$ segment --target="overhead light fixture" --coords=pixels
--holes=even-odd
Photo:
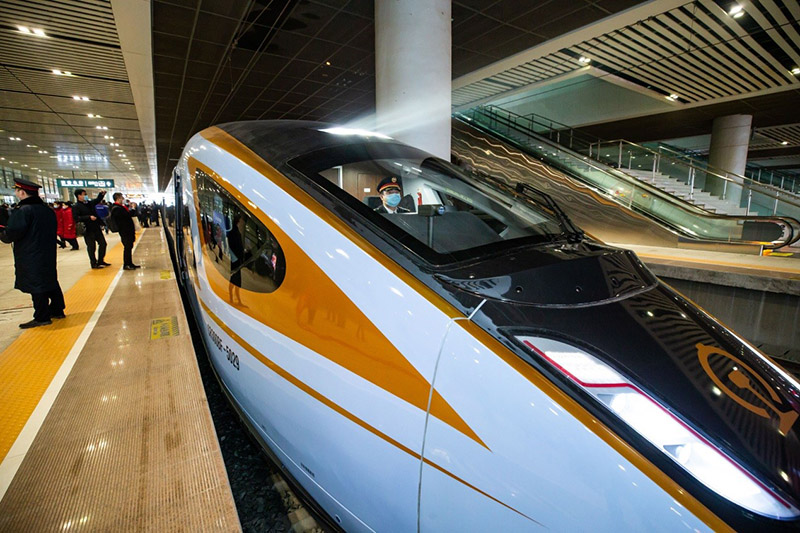
[[[744,9],[742,5],[736,4],[732,6],[728,12],[728,14],[734,18],[738,18],[744,15]]]
[[[69,71],[62,71],[58,69],[54,69],[53,68],[52,73],[56,75],[67,76],[72,76],[72,73]]]
[[[578,60],[579,62],[583,64],[587,64],[591,62],[591,59],[587,57],[583,56],[581,56]]]
[[[680,95],[674,93],[667,96],[665,98],[671,101],[677,101],[680,97]]]
[[[788,145],[789,143],[789,142],[785,140],[781,142],[781,145]]]
[[[90,101],[90,99],[88,97],[84,96],[74,96],[72,97],[74,100],[83,101]]]
[[[41,37],[46,37],[46,33],[41,29],[33,29],[33,33],[38,36]]]
[[[790,71],[791,74],[796,75],[800,75],[800,67],[796,67]]]
[[[24,26],[17,26],[19,32],[29,34],[31,33],[31,30],[28,28]]]
[[[17,137],[10,137],[8,138],[12,141],[21,141],[21,138]]]
[[[87,114],[88,117],[91,118],[102,118],[102,116],[100,115],[91,114]]]

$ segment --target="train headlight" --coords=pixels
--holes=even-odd
[[[613,413],[701,482],[721,496],[747,509],[765,516],[781,519],[800,517],[800,511],[771,490],[729,457],[716,448],[702,436],[629,380],[595,357],[567,344],[544,338],[520,336],[519,340],[599,401]]]

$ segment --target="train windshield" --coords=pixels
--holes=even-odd
[[[365,143],[324,149],[295,158],[289,165],[352,206],[414,251],[435,263],[447,263],[524,245],[542,244],[565,241],[576,231],[547,196],[514,188],[502,183],[466,173],[457,167],[413,148],[392,143]]]

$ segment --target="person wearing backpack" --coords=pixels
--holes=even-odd
[[[83,223],[85,228],[84,233],[84,240],[86,244],[92,270],[112,266],[105,261],[105,256],[107,245],[102,228],[104,224],[95,211],[95,206],[102,201],[106,191],[101,191],[95,199],[88,202],[86,198],[87,194],[85,189],[77,189],[73,192],[77,200],[73,207],[73,217],[76,223]],[[97,256],[95,259],[95,252],[97,252]]]
[[[123,202],[123,193],[117,192],[113,194],[114,205],[112,205],[109,217],[109,226],[112,231],[118,232],[120,236],[120,240],[123,245],[123,270],[134,270],[141,267],[133,263],[132,256],[132,250],[135,239],[135,228],[132,216]]]

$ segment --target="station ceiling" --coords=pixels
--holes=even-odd
[[[2,0],[0,4],[0,166],[15,169],[33,177],[114,179],[122,185],[137,190],[152,184],[139,121],[110,3],[106,1]]]
[[[296,0],[232,2],[225,0],[153,0],[153,65],[155,82],[159,176],[163,183],[179,156],[184,143],[192,133],[214,123],[259,119],[304,119],[343,123],[375,111],[375,97],[373,0]],[[457,77],[637,4],[631,0],[582,0],[541,2],[454,0],[452,4],[452,74]]]
[[[163,188],[186,140],[193,133],[212,124],[236,120],[286,118],[345,122],[373,112],[375,104],[373,0],[3,0],[0,8],[0,134],[0,157],[28,173],[106,172],[143,188],[156,181]],[[765,140],[790,138],[790,145],[761,146],[784,157],[800,146],[800,85],[793,69],[800,67],[800,7],[797,0],[747,0],[738,18],[728,13],[734,1],[708,0],[594,0],[520,2],[516,0],[452,0],[453,105],[457,108],[536,89],[585,71],[624,83],[660,98],[678,93],[671,110],[657,117],[625,117],[590,126],[602,138],[670,138],[710,131],[710,121],[721,113],[750,113]],[[147,45],[153,81],[131,74],[131,41]],[[140,25],[136,10],[150,22],[132,39],[130,27]],[[578,61],[583,56],[593,59],[590,65]]]

